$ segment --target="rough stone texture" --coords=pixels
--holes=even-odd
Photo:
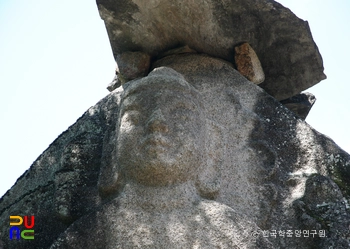
[[[285,100],[282,100],[281,103],[296,114],[296,115],[304,120],[305,120],[312,107],[316,101],[316,99],[314,95],[310,93],[302,93]]]
[[[112,166],[116,173],[107,168],[102,169],[100,182],[112,178],[125,183],[123,187],[115,187],[115,192],[120,193],[116,199],[104,205],[101,210],[84,217],[62,234],[51,248],[256,248],[259,245],[259,247],[272,248],[272,244],[262,238],[256,241],[252,238],[251,233],[260,229],[249,218],[226,205],[199,197],[201,190],[205,196],[212,195],[213,191],[200,185],[212,185],[215,170],[210,170],[218,165],[211,165],[215,157],[207,155],[219,153],[214,150],[221,150],[210,145],[208,133],[201,95],[184,80],[183,76],[168,68],[157,68],[149,76],[125,86],[125,92],[122,94],[119,123],[117,127],[118,138],[115,141],[117,161]],[[85,225],[90,220],[102,222],[96,227],[101,232],[89,235],[92,241],[86,243],[80,233],[89,234],[91,227]],[[214,172],[213,175],[202,173],[209,170]],[[112,183],[112,187],[107,188],[109,193],[113,186],[119,186]],[[197,180],[198,176],[204,176]]]
[[[117,74],[116,74],[112,81],[108,84],[107,89],[111,92],[116,89],[122,85],[122,83],[120,79],[120,76],[119,78]]]
[[[232,62],[234,61],[234,47],[246,41],[253,47],[259,58],[265,73],[266,79],[260,86],[277,99],[281,100],[289,98],[314,85],[325,78],[323,71],[322,59],[314,42],[307,22],[298,18],[288,9],[273,0],[224,0],[220,1],[214,0],[196,0],[192,1],[174,0],[163,1],[159,0],[146,1],[140,0],[97,0],[100,14],[105,23],[115,59],[120,54],[127,51],[142,51],[154,57],[163,52],[176,47],[186,45],[200,53],[205,53]]]
[[[247,43],[244,43],[240,45],[235,47],[235,63],[238,71],[249,80],[256,84],[260,84],[261,83],[265,80],[265,76],[258,57],[252,47]]]
[[[116,73],[121,80],[122,84],[128,81],[138,78],[146,76],[148,74],[150,65],[150,57],[148,54],[141,52],[131,52],[127,51],[117,55],[116,59],[117,65]]]
[[[141,52],[126,52],[118,55],[116,59],[117,65],[116,74],[112,81],[108,84],[107,89],[111,92],[119,87],[123,84],[131,80],[143,77],[147,75],[149,71],[151,59],[149,55],[145,53]]]
[[[169,55],[178,54],[192,53],[196,53],[198,52],[194,50],[187,45],[184,46],[175,48],[160,54],[161,55],[157,56],[157,59],[159,59]]]
[[[182,54],[167,56],[154,63],[152,73],[147,77],[129,82],[122,87],[144,85],[144,89],[138,88],[138,100],[151,106],[147,115],[138,119],[131,113],[137,105],[128,107],[129,115],[119,113],[125,109],[125,93],[122,88],[114,91],[90,109],[72,126],[57,138],[0,200],[0,243],[6,248],[116,248],[121,245],[125,248],[192,248],[246,248],[349,248],[349,238],[350,156],[341,149],[330,139],[319,133],[259,87],[247,80],[228,63],[222,60],[199,54]],[[152,165],[134,167],[132,162],[139,161],[139,155],[131,159],[130,165],[118,164],[123,157],[119,152],[133,153],[138,143],[121,148],[132,126],[139,122],[158,132],[171,131],[161,121],[171,119],[170,125],[178,126],[179,132],[192,122],[185,134],[192,134],[194,139],[185,141],[187,149],[194,149],[190,145],[200,145],[198,150],[206,151],[201,158],[180,158],[185,162],[195,162],[192,169],[185,169],[188,175],[183,174],[184,169],[175,164],[170,169]],[[8,234],[10,215],[35,215],[35,240],[9,241]],[[156,147],[149,150],[156,160],[173,158],[175,153],[162,157],[162,145],[182,143],[165,135],[149,141]],[[201,123],[186,116],[189,100],[179,102],[179,107],[169,100],[183,97],[183,86],[193,96],[189,98],[202,107],[196,109]],[[327,237],[294,237],[294,230],[325,230]],[[293,237],[271,236],[264,238],[264,231],[293,230]],[[171,95],[164,95],[166,86],[175,81],[183,85]],[[179,119],[165,114],[169,107],[179,111]],[[139,169],[145,174],[135,181]],[[151,91],[147,91],[147,84],[153,85]],[[173,169],[175,177],[166,174]],[[170,102],[166,105],[163,98],[167,97]],[[157,172],[152,179],[151,171]],[[160,86],[159,79],[166,85]],[[207,131],[203,138],[202,129]],[[197,90],[191,90],[190,84]],[[193,134],[194,126],[198,130]],[[183,208],[175,208],[184,204]]]
[[[14,187],[9,190],[0,200],[0,234],[5,248],[48,248],[54,238],[67,228],[71,223],[82,215],[98,206],[100,201],[96,187],[102,153],[103,137],[111,117],[101,115],[104,102],[112,100],[109,98],[104,100],[95,107],[91,108],[73,125],[59,136],[49,147],[17,181]],[[22,240],[16,241],[9,241],[9,215],[35,215],[35,239],[31,241]],[[107,121],[100,118],[108,118]]]

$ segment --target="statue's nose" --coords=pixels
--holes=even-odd
[[[152,132],[159,131],[157,132],[167,133],[168,131],[168,126],[165,118],[161,110],[160,109],[156,109],[152,114],[148,122],[148,130]]]

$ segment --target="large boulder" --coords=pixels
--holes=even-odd
[[[121,54],[128,51],[139,51],[147,53],[154,58],[165,51],[180,46],[187,45],[196,51],[233,62],[235,54],[235,46],[247,41],[255,51],[259,58],[266,77],[264,82],[260,86],[277,99],[281,100],[289,98],[314,85],[326,78],[323,72],[322,60],[317,47],[312,38],[308,23],[298,18],[287,8],[272,0],[225,0],[221,1],[213,0],[196,0],[192,1],[174,0],[163,1],[159,0],[146,1],[140,0],[96,0],[100,14],[105,23],[115,59]]]

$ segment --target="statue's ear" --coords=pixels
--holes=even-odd
[[[224,140],[223,132],[223,128],[222,128],[210,120],[206,120],[206,128],[205,149],[205,153],[203,165],[201,165],[201,170],[199,170],[197,181],[197,187],[200,194],[203,198],[211,199],[215,199],[220,190],[221,172],[221,167],[224,159],[226,144]]]
[[[115,164],[111,165],[102,165],[99,176],[98,185],[99,192],[101,196],[102,197],[106,197],[112,195],[117,194],[121,184],[120,183],[120,177],[118,169],[118,166]]]
[[[98,187],[100,195],[103,198],[118,194],[118,193],[122,186],[122,181],[123,177],[121,177],[119,168],[118,163],[116,150],[117,150],[117,133],[115,129],[112,129],[106,133],[103,145],[103,152],[101,160],[101,166],[98,181]]]

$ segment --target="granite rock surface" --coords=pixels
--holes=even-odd
[[[196,124],[198,131],[193,133],[194,141],[204,142],[205,154],[195,160],[194,168],[187,176],[175,163],[172,167],[178,173],[173,183],[170,176],[159,187],[150,176],[134,181],[135,175],[118,164],[118,144],[122,143],[120,128],[129,129],[125,122],[138,122],[134,116],[121,116],[125,91],[122,87],[115,90],[90,109],[73,125],[53,142],[50,146],[18,180],[15,185],[0,199],[0,238],[5,248],[116,248],[118,244],[128,248],[167,248],[173,244],[183,248],[191,248],[196,245],[200,248],[279,248],[349,248],[349,195],[350,156],[327,137],[319,133],[259,87],[246,79],[234,69],[231,63],[205,55],[191,53],[167,56],[153,63],[151,73],[144,78],[129,82],[130,86],[145,85],[143,89],[147,91],[147,82],[162,81],[165,85],[180,82],[183,87],[195,88],[193,95],[201,102],[201,120],[206,120]],[[35,215],[35,240],[9,240],[9,215]],[[149,143],[156,146],[151,155],[158,159],[167,160],[159,155],[164,138],[155,138]],[[158,119],[169,117],[155,110],[158,120],[149,128],[161,133],[167,130]],[[134,168],[142,172],[166,172],[151,164],[145,168]],[[274,231],[292,231],[292,237],[272,236]],[[314,235],[297,237],[296,231],[317,231]],[[179,130],[182,123],[191,119],[180,114]],[[152,88],[155,97],[164,88]],[[157,109],[164,103],[157,100],[153,106]],[[192,204],[180,209],[181,204],[190,200]],[[185,104],[180,102],[178,107],[183,113]],[[205,128],[208,133],[204,138],[200,130]],[[196,222],[204,225],[202,229],[196,229]],[[141,101],[147,101],[145,95],[140,94]],[[176,89],[174,98],[182,95]],[[167,231],[161,235],[153,236],[160,231]],[[141,191],[135,184],[145,186]],[[206,222],[211,222],[212,227],[205,226]],[[206,157],[205,164],[198,163]]]
[[[260,86],[277,99],[282,100],[291,97],[316,84],[327,77],[323,74],[323,65],[321,56],[313,39],[308,23],[298,18],[287,8],[272,0],[225,0],[219,1],[215,0],[193,1],[171,0],[164,1],[158,0],[147,1],[137,0],[96,0],[100,14],[105,23],[109,37],[114,56],[116,60],[120,54],[129,51],[140,51],[148,54],[153,58],[166,51],[177,47],[187,45],[198,52],[203,53],[229,61],[233,63],[235,54],[234,48],[238,45],[245,42],[249,43],[256,53],[267,78]]]
[[[306,92],[304,93],[298,94],[290,98],[281,101],[282,104],[292,111],[299,117],[305,120],[311,109],[314,104],[315,104],[316,100],[315,96],[310,93]]]
[[[296,17],[290,10],[271,0],[221,0],[188,1],[170,0],[97,0],[98,9],[105,23],[117,65],[117,76],[108,88],[112,92],[85,112],[81,118],[53,142],[0,200],[0,248],[19,249],[64,248],[262,248],[312,249],[349,248],[350,204],[350,156],[327,137],[314,130],[303,120],[315,100],[311,97],[297,94],[324,79],[322,59],[306,22]],[[257,85],[248,80],[238,71],[234,62],[236,46],[246,42],[253,49],[265,75],[264,83]],[[9,228],[11,215],[35,216],[34,240],[11,240]]]

